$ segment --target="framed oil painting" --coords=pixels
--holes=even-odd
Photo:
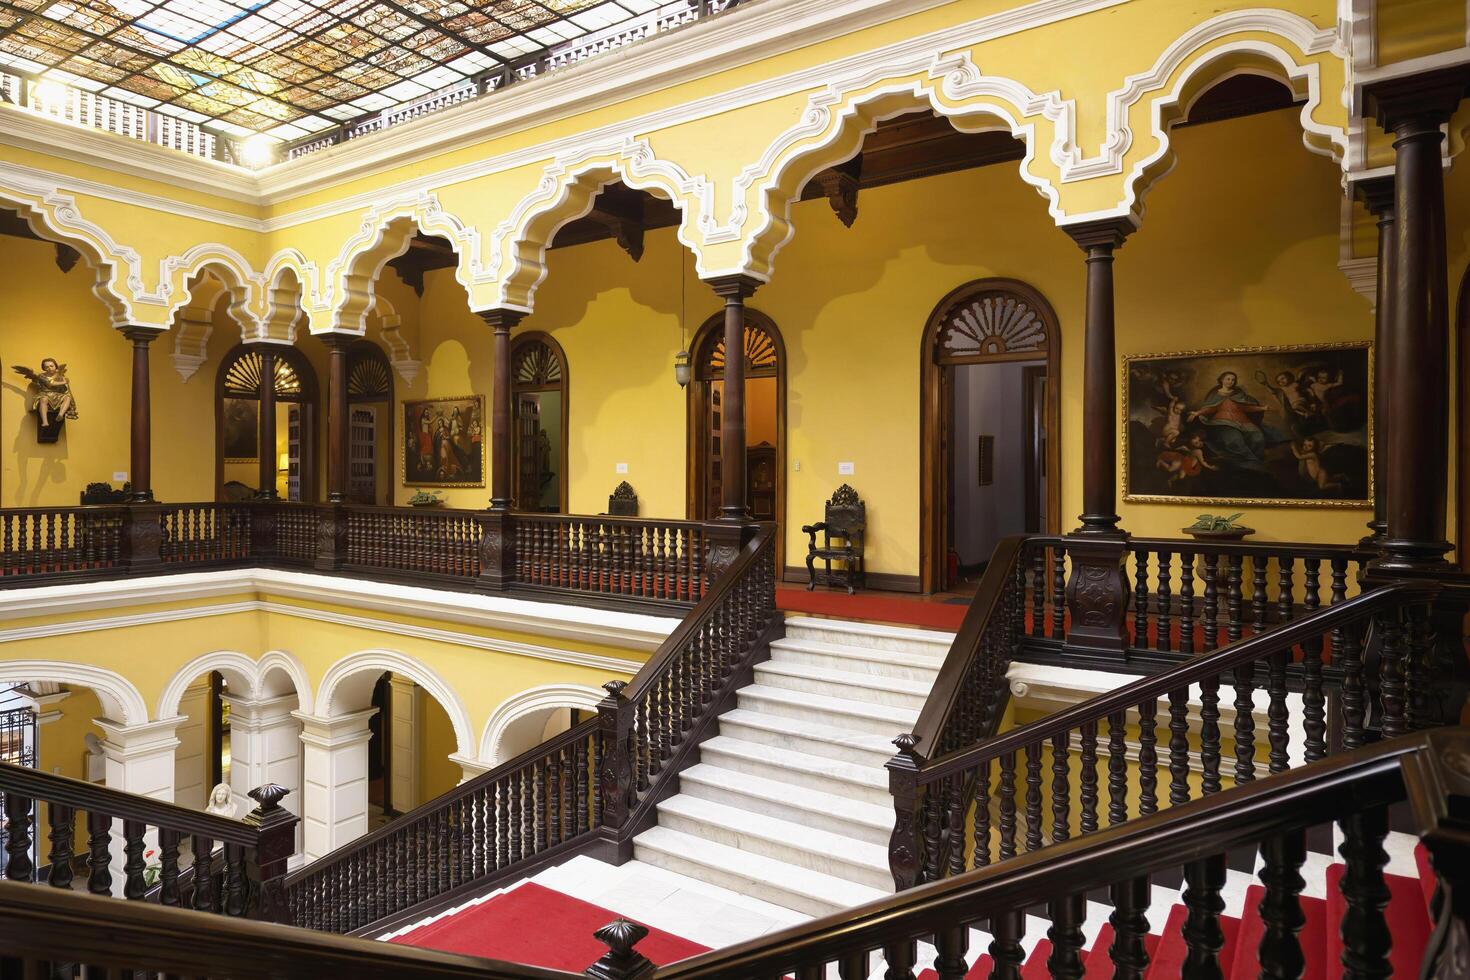
[[[1309,346],[1245,348],[1127,356],[1122,363],[1124,500],[1139,501],[1350,507],[1372,507],[1372,348],[1368,342]]]
[[[450,487],[484,487],[485,453],[484,396],[472,395],[460,397],[403,402],[403,484],[409,486]]]
[[[223,459],[225,463],[252,463],[258,461],[259,402],[251,399],[235,398],[224,398],[222,405],[223,420],[222,425]]]

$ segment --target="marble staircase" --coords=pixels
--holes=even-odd
[[[700,762],[681,773],[679,793],[658,805],[658,825],[634,839],[636,860],[810,915],[821,915],[892,893],[886,846],[893,819],[885,764],[894,752],[892,738],[912,729],[954,634],[849,621],[795,617],[786,620],[786,637],[772,644],[770,661],[756,666],[754,683],[740,690],[736,707],[719,717],[719,734],[700,745]]]

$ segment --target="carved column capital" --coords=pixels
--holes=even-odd
[[[1386,218],[1391,221],[1394,214],[1395,201],[1394,196],[1395,179],[1393,173],[1352,181],[1351,190],[1355,198],[1361,201],[1370,213],[1382,221]]]
[[[1062,230],[1066,233],[1086,252],[1090,255],[1099,250],[1110,253],[1121,247],[1127,238],[1138,226],[1132,218],[1120,217],[1061,225]]]
[[[1439,127],[1447,123],[1470,87],[1470,66],[1459,65],[1428,72],[1369,84],[1364,90],[1364,102],[1367,112],[1386,131],[1394,133],[1398,138],[1433,135],[1439,139]]]
[[[523,311],[506,308],[497,308],[488,310],[477,311],[477,315],[493,330],[498,333],[509,333],[527,314]]]
[[[752,296],[764,282],[753,276],[742,273],[712,277],[704,280],[716,294],[729,302],[733,300],[742,301]]]

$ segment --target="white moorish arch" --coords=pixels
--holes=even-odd
[[[96,694],[107,719],[127,727],[146,724],[149,720],[146,702],[135,685],[117,673],[103,668],[81,663],[43,660],[0,660],[0,682],[50,681],[86,687]]]
[[[411,679],[442,706],[449,718],[455,734],[456,753],[467,756],[474,751],[474,741],[467,711],[457,692],[421,660],[389,649],[370,649],[353,653],[334,664],[327,672],[319,689],[316,713],[321,717],[334,718],[365,709],[371,702],[373,686],[384,671]]]
[[[550,712],[562,708],[582,710],[595,709],[606,693],[600,689],[580,684],[548,684],[528,689],[505,700],[494,710],[485,727],[481,740],[479,758],[481,764],[491,767],[501,764],[512,756],[513,750],[507,750],[507,743],[518,744],[517,735],[526,734],[519,730],[528,727],[535,730],[530,735],[537,742]]]

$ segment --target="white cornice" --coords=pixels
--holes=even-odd
[[[420,617],[442,623],[577,640],[638,650],[653,651],[678,624],[679,618],[621,612],[574,605],[455,592],[281,570],[254,568],[55,586],[0,592],[0,621],[91,612],[132,606],[256,593],[251,598],[204,606],[0,629],[0,643],[159,622],[167,622],[266,609],[278,613],[301,609],[300,615],[347,617],[366,628],[396,631],[425,629],[392,621],[295,606],[278,599],[297,599],[394,615]],[[465,645],[498,644],[509,652],[521,644],[454,632]],[[588,654],[571,655],[601,659]]]
[[[69,193],[87,195],[107,200],[256,232],[265,232],[268,226],[263,220],[201,205],[197,205],[146,192],[134,190],[91,179],[65,175],[13,163],[6,163],[6,169],[9,173],[63,188]],[[0,130],[0,142],[9,142],[4,136]]]
[[[825,41],[952,2],[940,0],[765,0],[589,60],[586,64],[514,86],[490,98],[471,101],[370,137],[254,172],[15,110],[0,111],[0,141],[152,180],[167,171],[170,183],[267,208],[306,194],[514,134]],[[395,193],[432,189],[548,159],[591,141],[647,133],[807,90],[873,62],[966,46],[1130,2],[1126,0],[1032,0],[1015,8],[795,72],[753,83],[561,139],[427,174],[394,187]],[[197,206],[183,206],[165,197],[108,186],[94,179],[83,192],[76,178],[48,174],[61,185],[92,195],[254,230],[273,231],[370,206],[382,198],[378,190],[260,220]]]

